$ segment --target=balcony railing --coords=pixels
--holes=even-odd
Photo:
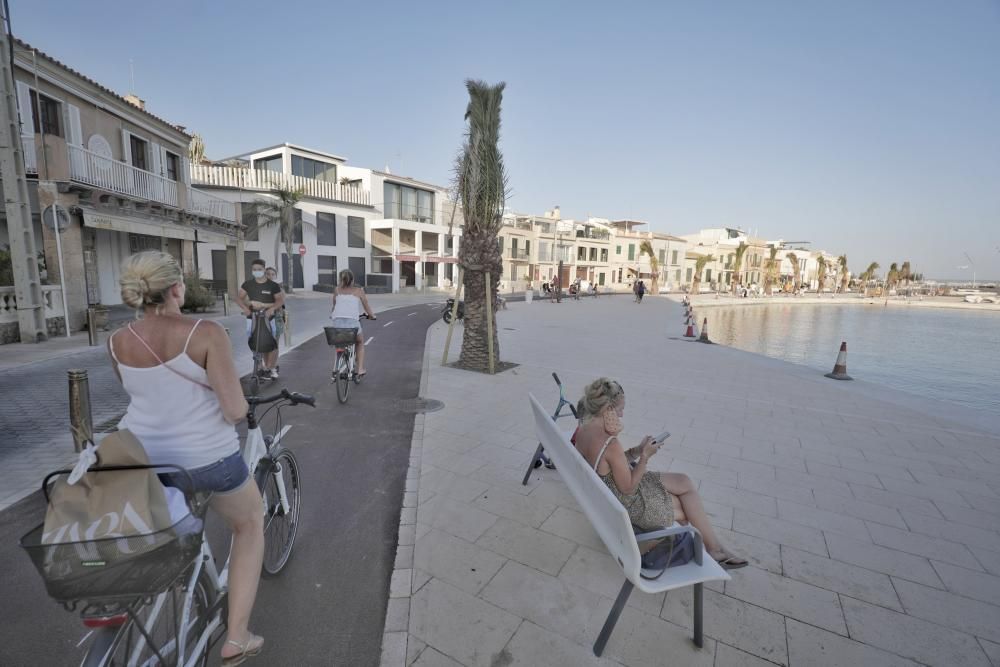
[[[0,324],[18,322],[18,309],[14,286],[0,286]],[[64,317],[62,297],[62,291],[59,286],[43,285],[42,290],[43,303],[45,318]]]
[[[522,249],[511,248],[510,255],[511,259],[526,261],[530,260],[530,252]]]
[[[35,145],[35,140],[34,135],[22,135],[21,139],[24,157],[25,172],[29,174],[38,174],[37,155]]]
[[[576,238],[583,238],[599,240],[606,240],[610,238],[610,235],[608,231],[604,230],[586,229],[588,230],[578,229],[575,234]]]
[[[356,185],[343,185],[274,171],[215,165],[191,164],[192,183],[203,185],[265,191],[278,189],[293,190],[301,190],[304,196],[365,206],[371,206],[370,193]]]
[[[72,179],[110,191],[119,193],[135,199],[155,201],[175,208],[179,207],[177,182],[94,153],[79,146],[68,144],[70,160],[70,175]]]
[[[208,194],[194,188],[188,188],[188,206],[191,211],[199,214],[232,222],[236,222],[236,217],[235,204],[225,200]]]

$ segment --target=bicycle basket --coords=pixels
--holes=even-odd
[[[42,578],[50,597],[61,602],[80,600],[150,596],[169,589],[197,556],[203,539],[203,519],[189,513],[170,528],[144,535],[53,544],[41,542],[44,524],[39,525],[21,538],[20,545],[25,549]]]
[[[356,338],[358,329],[354,328],[340,328],[329,326],[324,328],[325,333],[328,345],[347,345],[356,343]]]

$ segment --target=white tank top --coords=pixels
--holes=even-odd
[[[361,299],[357,296],[353,294],[338,294],[336,296],[336,300],[334,308],[331,314],[331,319],[341,318],[358,319],[362,311]]]
[[[217,395],[208,385],[207,372],[187,355],[187,348],[200,319],[189,333],[183,350],[178,356],[152,367],[133,367],[122,364],[115,355],[112,335],[110,342],[111,355],[117,362],[123,385],[131,399],[126,413],[118,428],[127,428],[140,440],[152,464],[173,464],[189,469],[203,467],[239,451],[239,442],[235,426],[225,421]],[[128,329],[159,360],[158,356],[129,325]]]

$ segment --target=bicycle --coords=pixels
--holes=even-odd
[[[210,650],[226,632],[229,557],[220,572],[208,541],[204,539],[204,515],[211,495],[197,494],[185,497],[191,513],[167,529],[148,535],[62,544],[41,544],[42,524],[20,540],[45,580],[49,594],[71,612],[81,606],[82,623],[94,634],[81,667],[162,666],[205,667]],[[263,497],[265,549],[262,575],[277,576],[289,561],[298,527],[301,500],[300,469],[294,454],[281,443],[291,426],[281,424],[281,407],[302,404],[316,407],[313,396],[284,390],[267,398],[248,396],[248,432],[243,455]],[[92,466],[88,472],[146,469],[188,472],[173,465],[144,465],[136,466]],[[97,563],[107,568],[103,578],[95,562],[69,557],[81,549],[99,554],[108,560]],[[259,422],[272,408],[277,410],[275,435],[265,435]],[[46,476],[42,488],[48,501],[51,480],[72,470],[60,470]],[[273,403],[258,419],[256,407]]]
[[[348,400],[351,383],[360,384],[362,378],[356,373],[356,351],[358,328],[340,328],[331,326],[324,329],[328,344],[335,348],[333,369],[330,380],[336,384],[338,400],[342,405]],[[372,319],[365,314],[361,314],[361,318]]]

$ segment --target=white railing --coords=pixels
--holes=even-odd
[[[17,302],[14,286],[0,286],[0,324],[18,321]],[[62,291],[59,286],[43,285],[42,290],[45,318],[63,317],[63,310]]]
[[[29,174],[38,174],[37,155],[35,144],[35,140],[34,135],[22,135],[21,137],[24,160],[25,171]]]
[[[208,194],[194,188],[188,187],[188,206],[191,211],[199,214],[232,222],[236,222],[236,215],[235,204],[225,200]]]
[[[191,182],[202,185],[266,191],[276,189],[301,190],[305,196],[366,206],[371,206],[370,193],[356,185],[344,185],[267,170],[263,170],[215,165],[191,164]]]
[[[94,153],[79,146],[68,144],[70,160],[70,174],[72,179],[134,198],[155,201],[174,207],[179,207],[177,182]]]

